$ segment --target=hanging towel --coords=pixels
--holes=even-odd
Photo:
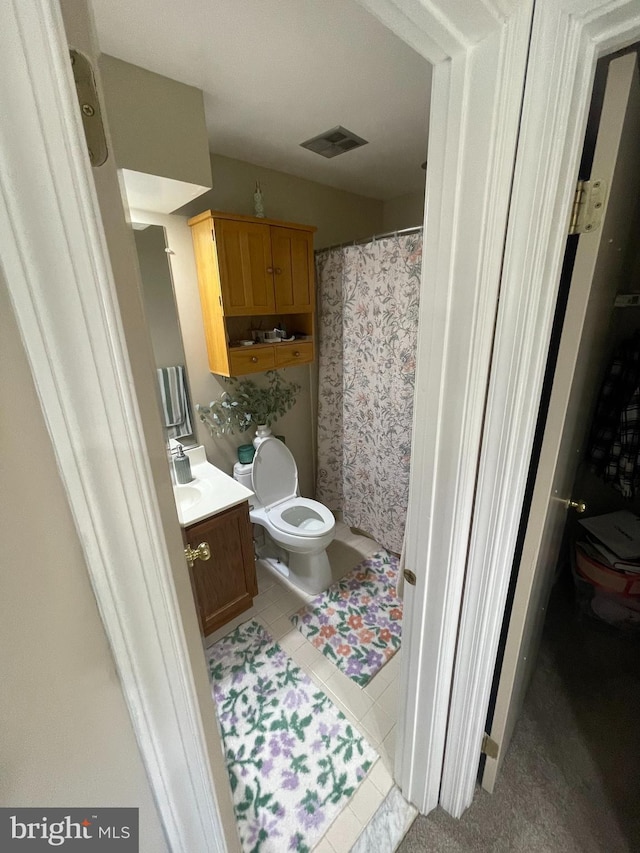
[[[164,423],[169,438],[176,438],[192,434],[192,429],[185,372],[183,365],[177,365],[157,369],[158,380],[160,388],[161,400]]]

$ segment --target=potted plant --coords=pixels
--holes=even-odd
[[[214,437],[243,433],[253,426],[258,428],[258,437],[264,437],[270,433],[270,428],[273,421],[287,413],[295,404],[301,386],[284,378],[280,371],[269,371],[265,374],[268,384],[261,386],[251,379],[232,378],[227,380],[232,389],[223,392],[220,398],[207,406],[195,405],[200,419],[208,428]]]

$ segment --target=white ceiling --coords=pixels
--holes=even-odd
[[[426,157],[431,66],[353,0],[92,0],[101,51],[203,90],[211,151],[292,174],[377,199],[389,199],[424,188],[424,173],[420,166]],[[329,160],[299,147],[300,143],[339,124],[370,141],[366,146]]]

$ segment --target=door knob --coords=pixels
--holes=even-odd
[[[575,510],[579,513],[583,513],[586,511],[587,507],[586,503],[582,500],[573,501],[575,500],[568,500],[567,503],[567,507]]]
[[[209,543],[203,542],[195,549],[193,549],[189,546],[184,549],[185,558],[190,568],[193,566],[195,560],[199,559],[203,561],[209,560],[211,555]]]

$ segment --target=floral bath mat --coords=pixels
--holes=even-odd
[[[284,853],[288,851],[309,852],[350,798],[376,759],[376,753],[328,698],[279,647],[261,625],[248,621],[208,649],[208,661],[223,740],[237,823],[243,848],[246,853]]]
[[[399,565],[398,558],[382,550],[372,557],[364,561],[342,579],[310,602],[290,618],[293,623],[310,642],[357,684],[363,688],[401,646],[402,604],[396,593]]]

